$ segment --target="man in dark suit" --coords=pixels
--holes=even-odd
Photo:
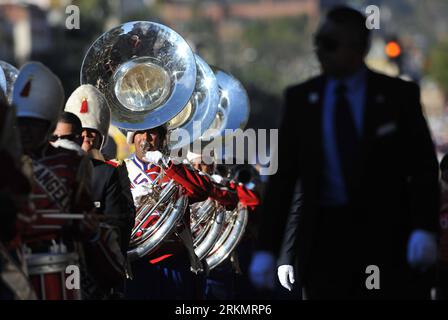
[[[285,241],[283,245],[281,266],[291,266],[291,257],[298,258],[298,269],[279,268],[283,283],[294,270],[309,299],[332,298],[429,298],[428,271],[436,259],[436,238],[439,201],[438,166],[433,144],[421,109],[419,87],[414,83],[386,76],[369,70],[364,63],[370,36],[365,24],[365,17],[358,11],[345,7],[338,7],[330,10],[315,37],[316,50],[323,74],[302,84],[288,88],[285,95],[286,109],[280,130],[278,152],[279,170],[271,179],[264,204],[264,222],[260,231],[259,250],[254,256],[251,268],[251,275],[255,285],[264,286],[272,272],[273,257],[278,254],[282,239],[281,233],[285,229]],[[296,181],[301,183],[300,210],[293,210],[295,217],[289,217],[289,224],[285,226]]]

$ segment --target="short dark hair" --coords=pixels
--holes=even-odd
[[[163,149],[162,150],[166,149],[168,144],[167,137],[168,131],[166,126],[165,125],[161,125],[161,126],[155,128],[157,131],[160,138],[160,144],[159,148]]]
[[[359,11],[350,7],[346,6],[337,6],[327,11],[326,19],[339,25],[350,28],[352,30],[358,32],[358,38],[360,49],[366,52],[369,46],[370,40],[370,31],[366,25],[366,17]]]
[[[158,134],[164,137],[166,137],[168,131],[165,125],[161,125],[163,126],[160,126],[156,128],[158,132]]]
[[[79,118],[74,114],[70,112],[65,112],[64,110],[59,117],[58,122],[66,123],[72,125],[72,133],[77,135],[81,135],[82,133],[82,124]]]

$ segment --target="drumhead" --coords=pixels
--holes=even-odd
[[[28,272],[30,275],[50,273],[65,271],[65,270],[68,265],[77,265],[79,258],[78,253],[72,252],[70,253],[45,253],[31,254],[26,256],[26,259],[28,267]]]

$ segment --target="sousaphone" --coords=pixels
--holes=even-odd
[[[193,237],[193,245],[196,255],[202,260],[209,254],[220,237],[224,227],[225,208],[221,206],[213,199],[210,198],[203,202],[196,203],[190,206],[191,210],[190,224]]]
[[[225,210],[222,206],[216,205],[213,210],[208,210],[208,215],[203,218],[204,214],[199,209],[197,214],[192,216],[192,230],[194,237],[195,248],[197,255],[205,257],[210,271],[225,261],[241,240],[244,234],[248,221],[248,210],[243,204],[238,204],[237,208],[231,211]],[[211,67],[214,71],[218,84],[220,97],[219,101],[218,110],[214,120],[208,129],[215,129],[207,132],[200,138],[205,142],[232,136],[226,129],[232,129],[230,132],[237,129],[244,129],[247,123],[249,117],[250,107],[248,96],[243,86],[236,78],[216,67]],[[206,209],[210,200],[210,199],[203,203]],[[201,220],[208,222],[200,226]]]
[[[203,60],[195,56],[185,40],[173,30],[161,24],[145,21],[126,22],[110,30],[98,38],[89,49],[84,59],[81,70],[81,84],[89,83],[97,87],[105,96],[111,110],[111,123],[123,131],[137,131],[163,126],[167,127],[171,132],[183,128],[194,138],[192,121],[204,119],[206,124],[212,122],[215,116],[212,105],[216,103],[218,95],[216,80]],[[158,181],[162,181],[163,169],[159,177],[151,183],[152,193],[145,198],[137,209],[135,225],[132,231],[128,254],[133,259],[144,256],[152,252],[170,235],[174,232],[176,225],[180,223],[188,202],[180,186],[172,180],[162,188]],[[185,139],[173,144],[167,144],[171,148],[178,148],[189,141]],[[136,148],[145,148],[145,146],[136,146]],[[205,125],[199,135],[206,129]]]

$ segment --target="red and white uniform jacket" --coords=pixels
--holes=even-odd
[[[53,147],[49,143],[38,157],[32,158],[33,176],[31,199],[34,205],[30,222],[22,226],[21,239],[33,253],[43,253],[48,252],[53,240],[57,242],[62,241],[67,247],[69,251],[78,251],[80,247],[76,243],[82,244],[84,260],[80,261],[83,274],[81,279],[83,298],[101,298],[94,295],[101,291],[100,286],[106,287],[112,283],[116,283],[125,276],[124,265],[124,258],[120,250],[115,230],[111,229],[107,224],[100,224],[101,226],[92,239],[86,239],[74,225],[81,221],[43,217],[42,214],[60,213],[75,214],[81,214],[85,213],[94,214],[94,204],[90,196],[91,192],[91,182],[92,164],[90,159],[86,156],[81,156],[75,151]]]
[[[172,179],[183,187],[189,199],[190,204],[193,203],[203,201],[207,198],[210,191],[211,185],[210,179],[197,171],[189,169],[188,167],[182,164],[177,164],[171,163],[169,168],[165,169],[165,176],[159,183],[163,185],[167,183]],[[125,161],[128,169],[130,183],[132,188],[136,187],[137,185],[150,183],[157,177],[160,172],[160,167],[140,160],[134,155]]]
[[[168,183],[171,179],[182,186],[190,204],[203,201],[207,199],[213,186],[210,180],[207,176],[201,174],[197,171],[193,170],[182,164],[178,164],[170,163],[169,167],[165,170],[165,176],[159,182],[162,186]],[[151,183],[160,173],[160,167],[140,160],[134,155],[125,161],[127,168],[131,185],[131,190],[139,185]],[[148,257],[150,263],[157,263],[173,255],[180,250],[185,250],[181,240],[174,242],[165,243]],[[186,209],[186,220],[189,224],[189,217],[190,211]],[[149,219],[147,223],[153,223]],[[155,219],[158,217],[154,214]]]
[[[233,210],[237,206],[238,202],[248,207],[252,212],[260,203],[260,199],[258,195],[255,191],[251,190],[241,183],[237,183],[233,180],[229,182],[224,185],[219,183],[212,180],[213,186],[210,197],[218,202],[229,210]]]
[[[253,211],[260,203],[260,198],[257,192],[253,191],[255,190],[250,189],[241,183],[237,183],[233,181],[230,181],[229,186],[231,190],[235,190],[238,196],[239,201],[244,205],[246,205],[249,209]]]
[[[220,204],[225,206],[227,210],[233,210],[240,203],[248,208],[248,212],[254,212],[260,203],[260,198],[258,192],[254,191],[253,189],[249,188],[241,183],[237,183],[233,181],[226,182],[225,185],[215,182],[214,183],[219,192],[212,192],[211,197],[212,199],[217,200]],[[250,223],[246,231],[243,239],[253,238],[253,234],[255,234],[256,226],[257,224],[256,219]]]
[[[91,211],[93,207],[93,203],[90,198],[90,181],[91,167],[90,160],[86,157],[79,156],[76,152],[61,148],[55,148],[49,144],[44,149],[38,157],[32,158],[33,175],[32,192],[31,198],[35,209],[34,215],[30,217],[31,222],[25,227],[22,233],[22,240],[29,245],[42,241],[51,240],[57,240],[62,236],[61,229],[56,228],[67,225],[69,220],[42,218],[42,214],[49,213],[83,213]]]

